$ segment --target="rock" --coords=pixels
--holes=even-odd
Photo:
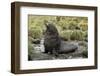
[[[53,58],[51,55],[42,53],[33,53],[33,55],[31,57],[32,60],[52,60]]]
[[[61,45],[60,48],[59,53],[65,53],[74,52],[77,48],[78,50],[78,45],[75,45],[75,44],[63,41],[61,41]]]
[[[77,45],[87,47],[88,45],[86,41],[81,41],[77,43],[79,44]]]
[[[31,42],[35,44],[40,44],[40,39],[35,39]]]

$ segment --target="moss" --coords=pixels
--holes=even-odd
[[[87,25],[88,27],[88,23],[86,23],[83,21],[79,23],[79,25],[82,31],[87,31],[88,29]]]
[[[60,34],[61,38],[66,41],[70,40],[70,35],[71,37],[72,31],[70,30],[66,30],[68,31],[62,31]]]
[[[35,39],[40,38],[41,38],[42,34],[42,29],[39,27],[31,27],[28,32],[28,35]]]
[[[86,50],[82,52],[83,57],[86,58],[88,57],[88,51]]]
[[[74,21],[70,21],[69,24],[69,29],[71,30],[75,30],[78,26],[77,25],[79,24]]]
[[[83,33],[81,30],[74,30],[71,35],[70,38],[72,40],[79,40],[79,41],[83,40],[83,36],[84,38]]]
[[[31,42],[32,41],[28,41],[28,60],[31,60],[32,59],[32,55],[34,52],[34,47]]]

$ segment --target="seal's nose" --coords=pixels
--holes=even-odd
[[[50,27],[49,26],[49,23],[45,23],[46,28]]]

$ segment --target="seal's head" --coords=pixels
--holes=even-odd
[[[45,23],[44,23],[46,27],[46,30],[51,33],[58,33],[58,31],[54,24],[51,22],[45,21]]]

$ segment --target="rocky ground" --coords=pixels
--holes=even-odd
[[[77,48],[75,51],[66,53],[59,54],[58,57],[55,57],[55,56],[48,53],[49,54],[42,53],[44,52],[38,49],[36,52],[32,53],[29,59],[30,60],[48,60],[61,59],[70,59],[83,58],[87,58],[88,56],[87,48],[88,50],[87,45],[88,47],[87,42],[83,41],[70,41],[66,43],[71,43],[77,45],[78,46],[78,50]]]

